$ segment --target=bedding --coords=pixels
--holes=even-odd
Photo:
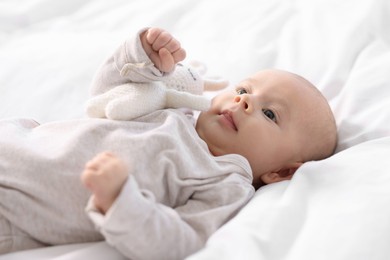
[[[379,260],[390,259],[390,176],[389,172],[390,138],[390,2],[386,0],[289,0],[208,1],[204,0],[139,1],[67,0],[58,1],[40,0],[1,0],[0,8],[0,118],[27,117],[42,123],[57,120],[85,117],[84,104],[88,96],[89,84],[98,66],[127,36],[146,26],[158,26],[168,30],[179,39],[187,51],[187,61],[200,61],[207,65],[207,75],[227,78],[232,86],[248,75],[260,69],[271,68],[283,69],[302,75],[314,83],[328,99],[336,117],[339,139],[336,154],[325,160],[307,163],[297,171],[292,180],[266,186],[258,190],[252,201],[231,221],[214,234],[203,249],[188,258],[192,260],[219,259],[363,259]],[[124,259],[104,242],[93,243],[57,246],[19,252],[1,256],[0,260],[37,259]]]

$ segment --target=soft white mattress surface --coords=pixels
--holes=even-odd
[[[198,60],[208,65],[208,76],[221,76],[230,80],[232,85],[255,71],[266,68],[278,68],[298,73],[312,81],[327,97],[335,114],[339,130],[339,143],[336,155],[323,161],[307,163],[300,168],[292,180],[264,187],[258,191],[255,198],[230,222],[213,235],[204,249],[189,258],[193,260],[208,259],[328,259],[381,260],[390,259],[390,173],[390,2],[385,0],[289,0],[256,0],[240,1],[174,0],[162,2],[155,0],[136,1],[70,0],[57,1],[43,0],[1,0],[0,6],[0,117],[30,117],[41,123],[84,116],[84,102],[87,98],[89,84],[97,67],[127,36],[146,26],[158,26],[169,30],[180,40],[187,51],[189,60]],[[0,256],[0,260],[33,259],[122,259],[123,257],[105,243],[95,243],[59,246]]]

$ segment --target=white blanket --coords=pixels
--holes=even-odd
[[[64,0],[60,1],[40,0],[1,0],[0,8],[0,117],[31,117],[41,122],[84,116],[84,102],[88,95],[89,84],[97,67],[127,36],[146,26],[159,26],[172,32],[187,50],[189,60],[199,60],[207,64],[208,74],[228,78],[232,85],[255,71],[266,68],[278,68],[298,73],[312,81],[327,97],[335,114],[339,130],[339,143],[336,155],[323,161],[306,163],[296,174],[292,180],[263,187],[240,214],[211,237],[205,249],[190,257],[191,260],[210,259],[328,259],[380,260],[390,259],[390,173],[390,75],[390,2],[386,0],[273,0],[228,0],[172,0],[163,2],[155,0],[136,1],[120,0]],[[121,259],[120,254],[103,243],[61,246],[16,253],[0,257],[2,259]]]

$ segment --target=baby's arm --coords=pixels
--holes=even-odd
[[[90,201],[87,210],[88,215],[99,231],[104,236],[107,243],[117,249],[125,256],[130,259],[182,259],[202,248],[208,237],[218,228],[236,214],[239,209],[244,206],[253,194],[254,190],[248,175],[232,173],[220,178],[213,178],[212,184],[209,180],[196,180],[191,184],[191,179],[186,189],[181,195],[177,194],[172,197],[166,194],[168,200],[159,201],[160,196],[147,189],[148,184],[139,185],[134,176],[130,174],[115,201],[105,215],[99,213]]]
[[[93,194],[93,202],[96,208],[104,214],[106,213],[116,199],[129,174],[128,168],[124,161],[111,153],[105,152],[97,155],[93,159],[86,163],[85,168],[81,176],[82,182],[86,188],[88,188]]]
[[[92,96],[100,95],[118,86],[128,83],[147,83],[153,81],[159,81],[173,71],[176,63],[182,61],[186,55],[184,50],[176,39],[169,33],[162,29],[156,28],[152,28],[141,31],[136,35],[126,40],[102,66],[98,70],[92,82],[91,91]]]
[[[107,118],[119,120],[129,120],[148,113],[165,107],[165,93],[159,93],[163,90],[161,81],[170,74],[174,70],[177,63],[185,58],[186,54],[179,42],[170,33],[158,28],[150,28],[139,33],[135,38],[127,40],[99,70],[93,81],[91,94],[95,97],[90,98],[86,103],[86,111],[88,116],[98,118]]]

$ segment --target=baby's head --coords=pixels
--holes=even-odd
[[[244,156],[250,163],[254,178],[253,183],[255,187],[291,178],[297,168],[305,162],[323,159],[333,154],[337,140],[337,131],[334,117],[326,99],[310,82],[298,75],[284,71],[276,70],[265,70],[257,73],[241,82],[234,90],[224,92],[216,96],[213,100],[209,110],[200,114],[197,122],[196,129],[199,135],[208,145],[209,149],[213,155],[217,156],[234,153]]]

